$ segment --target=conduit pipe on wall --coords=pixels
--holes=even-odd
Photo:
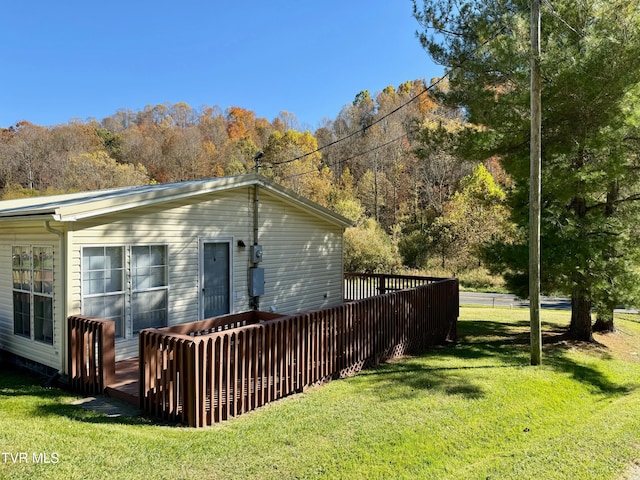
[[[253,242],[254,250],[258,244],[259,246],[259,186],[257,182],[254,186],[253,228]],[[254,158],[256,175],[259,175],[260,160],[264,155],[264,153],[260,151],[255,154]],[[260,298],[258,295],[253,295],[251,302],[254,310],[258,310]],[[252,269],[258,268],[258,264],[255,258],[252,258]],[[250,284],[254,281],[255,275],[250,278]],[[254,271],[250,271],[250,275],[256,274]]]

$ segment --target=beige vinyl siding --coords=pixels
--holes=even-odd
[[[81,250],[83,246],[129,246],[155,244],[167,245],[169,261],[169,300],[168,323],[174,325],[199,319],[199,294],[200,290],[199,251],[200,240],[233,239],[231,245],[233,265],[232,312],[249,310],[248,277],[250,246],[253,242],[253,188],[244,187],[219,193],[140,208],[67,224],[69,249],[68,314],[81,313]],[[284,201],[277,196],[260,189],[259,241],[264,247],[264,261],[259,265],[265,269],[265,295],[260,298],[260,308],[266,310],[272,307],[279,312],[288,314],[342,303],[342,227],[328,222],[304,209]],[[125,339],[117,341],[117,360],[135,356],[138,352],[137,338],[128,326],[125,332]],[[131,307],[127,302],[125,315],[130,319]],[[237,246],[238,239],[247,246],[243,248]]]
[[[66,315],[81,313],[82,292],[81,275],[83,246],[113,246],[166,245],[168,257],[168,325],[199,320],[200,270],[200,241],[231,241],[232,281],[231,300],[233,313],[251,309],[248,288],[250,253],[254,232],[254,186],[233,187],[193,196],[193,187],[186,198],[181,190],[169,201],[165,187],[159,190],[160,202],[133,208],[135,202],[150,199],[155,190],[119,203],[121,198],[117,193],[97,206],[89,196],[86,204],[60,208],[64,214],[56,213],[60,221],[50,223],[59,231],[66,230],[66,253],[59,237],[45,228],[45,218],[51,219],[52,211],[44,213],[37,209],[32,212],[44,215],[40,219],[10,220],[3,219],[0,231],[0,348],[57,369],[66,369]],[[259,186],[259,243],[263,245],[264,259],[260,265],[265,271],[265,295],[260,298],[260,308],[267,311],[271,306],[278,312],[289,314],[342,303],[342,264],[344,219],[332,215],[310,203],[268,186]],[[13,333],[13,311],[11,246],[21,244],[54,247],[54,346],[17,337]],[[129,289],[127,284],[126,307],[127,327],[124,340],[116,343],[117,360],[138,355],[137,337],[130,330],[131,311]],[[91,216],[74,215],[91,210]],[[236,246],[240,239],[246,247]]]
[[[7,226],[3,226],[0,236],[0,349],[58,370],[64,370],[64,356],[62,350],[64,344],[61,337],[67,332],[64,330],[63,291],[61,268],[62,257],[59,237],[46,231],[43,222],[41,228],[23,228]],[[54,265],[53,300],[54,304],[53,319],[53,345],[47,344],[23,337],[14,334],[13,311],[12,247],[17,245],[52,246],[54,253]]]
[[[121,245],[128,246],[154,244],[167,245],[169,262],[169,300],[168,323],[172,325],[198,320],[200,283],[199,272],[199,239],[232,239],[233,276],[234,284],[231,292],[233,311],[249,310],[247,278],[247,268],[249,264],[249,247],[242,249],[235,244],[241,239],[249,246],[253,230],[250,195],[248,189],[244,188],[199,198],[170,202],[161,205],[130,210],[124,213],[100,217],[100,223],[84,221],[73,225],[72,274],[73,308],[81,311],[81,247],[97,245]],[[127,328],[125,340],[117,340],[117,360],[137,355],[137,337]],[[126,317],[130,316],[130,304],[126,305]]]
[[[260,243],[264,246],[262,266],[265,270],[265,294],[260,300],[260,308],[265,311],[272,307],[278,312],[289,314],[340,304],[343,299],[342,284],[343,280],[342,259],[343,252],[342,235],[342,227],[331,224],[301,209],[282,202],[278,198],[262,195],[260,205]]]

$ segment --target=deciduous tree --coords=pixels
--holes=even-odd
[[[399,258],[397,251],[390,238],[374,219],[365,219],[358,226],[346,229],[344,240],[345,270],[350,272],[383,273],[393,272],[399,265]]]
[[[66,176],[68,180],[67,186],[69,190],[81,191],[85,191],[125,186],[142,185],[147,184],[149,181],[146,171],[141,165],[125,164],[120,164],[108,156],[104,151],[91,154],[85,153],[71,159]]]

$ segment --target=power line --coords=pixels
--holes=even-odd
[[[335,167],[341,164],[349,161],[372,152],[404,139],[417,132],[419,129],[414,129],[409,132],[403,134],[393,139],[364,151],[355,154],[349,157],[343,158],[339,160],[327,163],[322,166]],[[308,171],[287,176],[281,178],[282,180],[286,180],[297,177],[318,172],[317,168]],[[434,113],[430,113],[431,116],[441,120],[448,121],[451,119],[442,115]],[[279,163],[276,165],[270,165],[265,167],[272,168],[283,163]],[[430,120],[434,120],[432,117]]]
[[[549,0],[543,0],[545,6],[547,7],[551,14],[563,24],[571,31],[580,37],[584,38],[584,35],[579,32],[573,27],[555,10],[553,6]]]
[[[448,77],[449,72],[427,87],[422,91],[403,104],[390,111],[370,124],[366,125],[361,128],[350,133],[345,136],[328,143],[320,147],[315,150],[285,161],[274,163],[270,166],[274,167],[293,162],[319,152],[325,149],[348,139],[358,134],[365,132],[369,129],[405,107],[414,101],[418,98],[434,88]]]
[[[324,164],[323,166],[330,167],[335,167],[339,165],[382,148],[406,138],[410,138],[410,134],[416,133],[419,129],[414,129],[382,144],[376,146],[364,151],[355,154],[346,158]],[[317,172],[318,168],[312,170],[283,177],[282,180],[286,180],[297,177]],[[451,120],[448,118],[443,115],[434,114],[432,113],[431,115],[442,120]],[[266,166],[271,168],[274,166]],[[277,164],[281,165],[282,163]]]
[[[331,146],[335,145],[351,138],[358,134],[362,133],[404,108],[426,93],[432,90],[446,79],[455,71],[463,66],[470,58],[467,58],[452,67],[442,76],[428,86],[422,91],[404,103],[369,124],[342,137],[319,147],[312,151],[303,154],[291,159],[274,163],[268,166],[271,168],[297,161],[319,152]],[[477,53],[480,49],[492,41],[504,32],[508,27],[502,26],[496,33],[484,41],[474,50],[473,54]],[[348,160],[344,159],[338,163]]]
[[[346,158],[341,159],[331,163],[323,165],[329,167],[335,167],[343,163],[351,160],[360,156],[365,155],[379,149],[387,146],[408,137],[409,136],[408,132],[402,135],[384,143],[385,144],[378,145],[367,150],[356,154]],[[282,180],[286,180],[313,173],[314,173],[318,170],[316,169],[309,171],[290,175],[282,178]]]

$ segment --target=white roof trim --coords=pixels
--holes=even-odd
[[[51,219],[62,222],[71,222],[150,205],[248,186],[257,185],[292,203],[307,209],[331,222],[345,227],[353,225],[351,221],[311,201],[300,196],[260,175],[250,174],[234,177],[225,177],[174,183],[118,188],[105,190],[4,201],[0,201],[0,221],[9,220],[25,219],[36,216],[40,218],[49,215]]]

